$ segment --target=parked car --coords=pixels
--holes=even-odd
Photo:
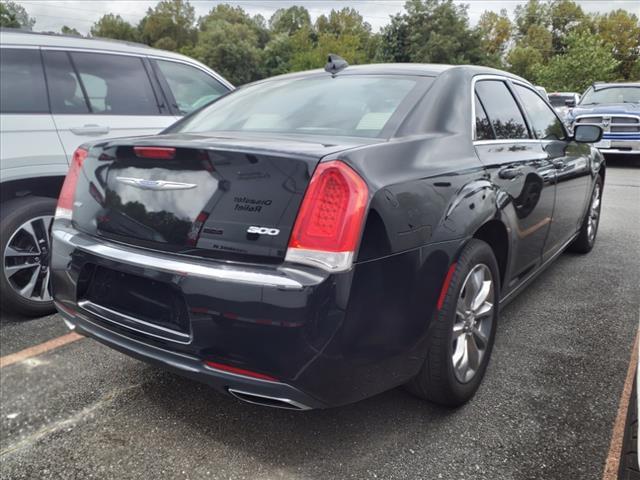
[[[184,56],[129,43],[6,30],[1,30],[0,35],[0,171],[1,184],[0,247],[3,272],[0,276],[0,302],[4,308],[26,315],[42,315],[55,310],[48,288],[49,229],[59,192],[68,168],[70,158],[77,147],[88,140],[103,140],[110,137],[155,134],[173,123],[183,115],[230,91],[233,86],[209,68]]]
[[[529,82],[508,73],[483,67],[386,64],[350,67],[334,58],[325,69],[276,77],[245,86],[173,125],[161,135],[87,143],[77,150],[61,194],[53,226],[52,287],[57,308],[70,327],[116,349],[208,383],[247,402],[297,410],[343,405],[406,383],[419,396],[450,407],[469,401],[481,382],[492,348],[500,309],[568,247],[584,254],[594,247],[605,175],[603,156],[588,143],[600,140],[601,127],[580,124],[571,137],[554,111]]]
[[[602,153],[620,155],[618,154],[631,155],[640,158],[640,83],[597,83],[587,89],[576,108],[572,109],[566,119],[571,125],[584,124],[589,124],[601,126],[604,132],[602,140],[596,145]]]
[[[580,99],[580,95],[575,92],[554,92],[547,95],[550,103],[555,109],[563,120],[565,120],[569,112],[573,108],[579,103]]]

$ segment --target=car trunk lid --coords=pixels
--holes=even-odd
[[[103,238],[134,245],[184,254],[232,259],[254,257],[276,261],[284,258],[290,233],[303,196],[315,167],[323,157],[372,141],[365,139],[325,142],[312,138],[219,135],[215,137],[205,135],[178,134],[132,139],[119,139],[93,146],[84,164],[83,174],[77,185],[73,218],[78,229]],[[144,151],[151,146],[161,150]]]

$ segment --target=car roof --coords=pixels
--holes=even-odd
[[[640,87],[640,82],[619,82],[615,83],[596,83],[592,85],[593,88],[597,90],[616,87]]]
[[[2,28],[0,31],[0,44],[5,47],[10,46],[58,47],[63,48],[101,50],[120,53],[127,53],[141,55],[147,55],[179,60],[195,63],[206,68],[208,70],[212,70],[193,59],[177,53],[153,48],[146,45],[137,43],[103,38],[86,38],[68,35],[40,33],[8,28]]]
[[[530,84],[527,80],[511,73],[487,67],[471,65],[426,64],[424,63],[377,63],[379,64],[351,65],[336,74],[337,76],[346,75],[391,75],[414,76],[423,76],[436,77],[447,71],[454,70],[460,70],[465,71],[471,75],[498,75],[521,81]],[[303,78],[309,76],[326,73],[324,69],[315,69],[311,70],[284,74],[257,81],[256,83],[266,82],[276,79],[288,79]]]

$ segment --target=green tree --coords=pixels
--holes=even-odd
[[[105,14],[92,26],[90,32],[93,37],[109,38],[128,41],[139,41],[139,36],[138,31],[135,27],[125,20],[119,15],[109,14]]]
[[[340,10],[332,10],[328,16],[324,15],[319,16],[316,22],[317,41],[314,51],[310,55],[316,68],[325,65],[328,53],[334,53],[338,54],[349,62],[354,64],[370,62],[371,49],[369,43],[372,39],[371,27],[355,9],[347,7]]]
[[[404,15],[400,14],[393,15],[389,24],[383,27],[380,35],[380,39],[375,58],[379,62],[394,62],[403,63],[410,62],[409,48],[408,44],[409,40],[409,26]]]
[[[272,33],[277,34],[283,34],[291,35],[303,28],[311,29],[311,19],[308,10],[302,6],[293,6],[291,7],[278,9],[272,16],[269,21],[269,27]]]
[[[612,45],[614,56],[619,63],[618,69],[618,73],[621,78],[631,80],[636,80],[640,79],[638,75],[632,75],[635,65],[640,57],[640,23],[637,16],[626,11],[620,9],[601,16],[596,19],[597,29],[600,38]]]
[[[567,47],[565,55],[556,55],[545,65],[540,65],[537,77],[537,81],[548,89],[557,90],[582,91],[595,81],[614,81],[617,75],[616,69],[620,62],[613,57],[611,45],[603,41],[599,36],[583,32],[570,33],[567,39]]]
[[[410,60],[414,62],[447,63],[457,64],[464,63],[482,63],[486,56],[482,51],[480,35],[475,31],[469,28],[467,5],[457,5],[451,0],[408,0],[405,5],[406,12],[405,17],[408,28],[407,46]]]
[[[152,46],[156,46],[157,42],[162,41],[160,45],[164,48],[175,45],[174,51],[176,50],[193,45],[196,38],[195,19],[195,11],[193,6],[186,0],[162,0],[157,4],[155,8],[149,8],[146,15],[139,24],[140,36],[143,42]]]
[[[37,20],[31,18],[26,11],[25,8],[13,1],[3,0],[0,4],[0,27],[14,28],[18,28],[31,31]]]
[[[220,4],[215,7],[205,16],[200,18],[199,22],[200,30],[210,27],[218,22],[223,22],[232,25],[237,25],[247,27],[252,33],[252,37],[255,41],[256,46],[261,49],[265,46],[269,39],[270,35],[263,17],[259,15],[252,17],[248,14],[239,6],[233,7],[227,4]]]
[[[513,73],[522,77],[534,83],[538,83],[537,77],[540,66],[543,64],[544,60],[542,54],[534,48],[529,46],[516,46],[507,54],[507,61],[509,65],[509,70]]]
[[[513,25],[508,16],[506,9],[502,9],[499,14],[492,11],[485,11],[481,16],[477,27],[477,31],[481,38],[483,51],[487,54],[488,63],[492,66],[499,67],[503,67],[503,58],[507,50],[512,37]]]
[[[549,5],[539,0],[529,0],[526,4],[517,6],[514,11],[515,21],[518,37],[523,37],[527,35],[531,26],[536,25],[546,28],[550,27]]]
[[[572,0],[555,0],[551,5],[549,11],[551,23],[551,28],[553,47],[556,52],[562,52],[566,47],[566,39],[569,34],[575,30],[589,28],[589,18],[584,13],[581,7]]]
[[[215,69],[232,82],[236,84],[243,84],[263,77],[266,70],[263,65],[263,48],[267,42],[269,35],[262,17],[252,17],[239,7],[234,7],[224,4],[219,4],[199,20],[199,29],[195,46],[185,52]]]
[[[72,27],[68,27],[67,25],[63,25],[61,29],[61,33],[65,35],[79,36],[81,37],[82,36],[78,30]]]

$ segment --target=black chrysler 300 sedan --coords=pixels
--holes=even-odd
[[[580,124],[571,135],[549,105],[526,80],[506,73],[481,67],[428,65],[370,65],[313,71],[282,76],[247,85],[188,116],[158,136],[94,142],[77,149],[61,194],[52,233],[51,276],[55,303],[69,327],[132,356],[161,365],[251,403],[300,410],[348,404],[403,384],[419,396],[451,407],[471,399],[485,373],[497,326],[499,309],[567,247],[584,254],[592,248],[596,236],[605,171],[602,155],[587,143],[600,140],[600,127]]]

